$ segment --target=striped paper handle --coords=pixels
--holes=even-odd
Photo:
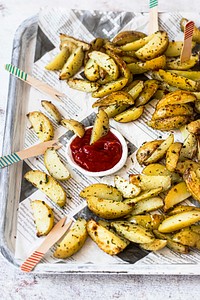
[[[40,261],[44,255],[44,253],[36,251],[34,251],[32,255],[21,265],[20,269],[25,272],[30,272]]]
[[[184,40],[187,40],[188,38],[192,38],[193,33],[194,29],[194,22],[192,21],[190,21],[186,23],[184,31]]]
[[[158,31],[159,30],[158,21],[158,0],[150,0],[149,3],[149,10],[150,8],[149,13],[149,35],[154,33]]]
[[[192,21],[190,21],[186,23],[184,29],[184,40],[182,49],[181,54],[180,60],[181,62],[182,63],[190,59],[192,50],[192,39],[194,28],[194,22]]]
[[[0,169],[10,165],[17,162],[21,161],[21,158],[16,154],[18,153],[14,153],[6,156],[0,157]]]
[[[17,67],[10,64],[6,64],[5,67],[5,69],[15,76],[25,81],[27,80],[27,78],[28,74],[18,68]]]
[[[149,5],[150,10],[151,9],[157,6],[158,6],[158,0],[150,0]]]

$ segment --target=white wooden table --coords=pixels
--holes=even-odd
[[[52,299],[55,297],[62,299],[141,299],[145,300],[148,299],[174,299],[195,300],[200,299],[200,288],[198,276],[125,276],[115,276],[107,275],[103,276],[87,275],[50,275],[52,276],[42,275],[24,274],[11,266],[0,254],[0,299],[32,299]],[[0,152],[3,140],[4,121],[8,88],[8,73],[3,70],[3,64],[10,62],[13,36],[18,26],[23,20],[36,14],[41,6],[61,6],[69,8],[86,9],[113,10],[140,11],[148,10],[148,1],[124,0],[101,0],[97,1],[91,0],[72,0],[68,1],[64,0],[57,0],[56,5],[54,0],[36,0],[32,1],[20,0],[0,0],[0,105]],[[181,0],[173,1],[169,1],[159,0],[159,8],[163,11],[185,11],[199,11],[198,1],[194,0],[186,1]]]

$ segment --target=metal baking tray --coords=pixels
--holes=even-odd
[[[22,179],[23,169],[24,171],[23,162],[22,162],[0,170],[0,212],[1,216],[0,221],[0,250],[5,259],[18,269],[19,265],[14,257],[17,219],[17,212],[20,199]],[[35,270],[34,273],[59,274],[75,273],[78,274],[146,274],[199,275],[200,271],[199,264],[161,264],[143,265],[126,263],[104,265],[69,263],[60,262],[55,264],[43,263],[38,265]],[[5,126],[3,150],[3,155],[5,155],[23,148],[25,129],[25,122],[26,100],[29,95],[29,87],[14,77],[10,76],[9,88]],[[45,46],[39,39],[38,30],[38,17],[37,15],[29,19],[25,20],[17,30],[14,39],[13,46],[12,59],[11,63],[26,71],[31,72],[31,67],[35,59],[40,56],[46,51]],[[49,44],[48,49],[52,46]]]

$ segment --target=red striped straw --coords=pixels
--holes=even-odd
[[[192,39],[194,28],[194,22],[192,21],[188,21],[190,22],[187,22],[184,28],[184,37],[183,48],[182,48],[180,60],[181,62],[182,63],[189,60],[191,56],[192,48]]]

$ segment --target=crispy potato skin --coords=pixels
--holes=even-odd
[[[34,220],[36,226],[37,234],[38,238],[40,236],[47,235],[50,231],[52,228],[54,224],[54,215],[53,211],[50,206],[45,203],[45,201],[39,200],[34,200],[30,203],[33,212]]]

